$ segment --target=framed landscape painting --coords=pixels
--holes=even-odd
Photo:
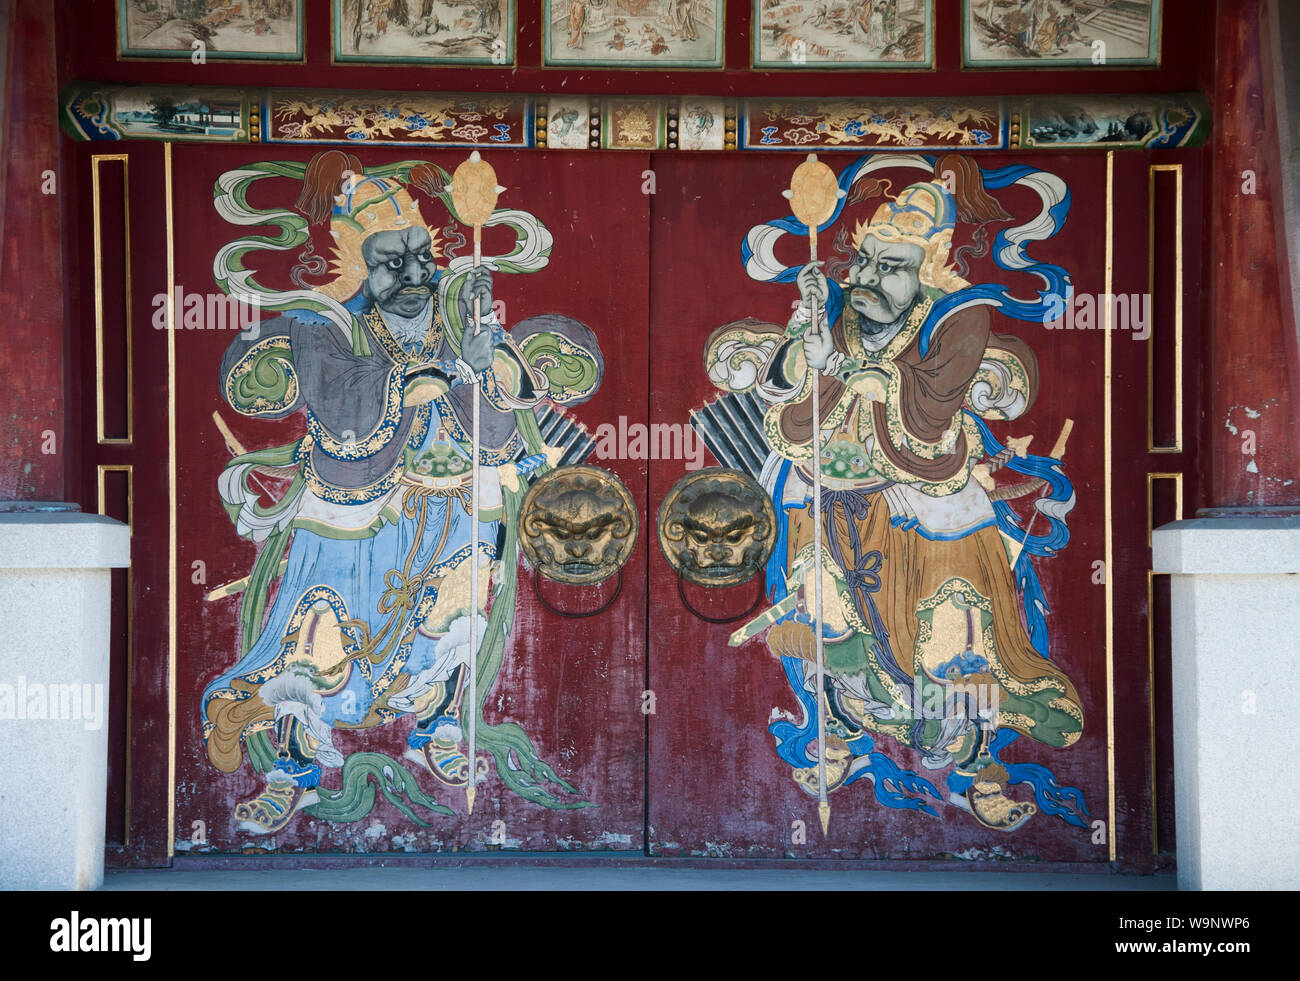
[[[332,57],[336,63],[353,62],[407,64],[455,64],[514,65],[515,58],[516,0],[332,0]]]
[[[304,56],[302,0],[117,0],[118,57],[130,59],[188,59],[207,61],[280,61],[301,62]]]
[[[964,64],[968,67],[1017,68],[1089,66],[1153,67],[1159,65],[1161,0],[964,0],[963,35]]]
[[[930,69],[933,65],[933,0],[832,0],[810,3],[800,0],[753,0],[753,67],[757,69]]]
[[[652,68],[722,68],[723,61],[724,0],[544,0],[544,63],[548,66]]]

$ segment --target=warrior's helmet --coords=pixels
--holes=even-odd
[[[879,206],[870,222],[858,222],[852,240],[855,251],[860,248],[865,237],[870,235],[886,242],[902,242],[920,246],[926,254],[919,272],[920,283],[950,292],[968,286],[947,264],[958,212],[953,198],[941,180],[910,185],[894,199],[886,201]]]
[[[402,185],[390,179],[377,177],[365,177],[344,183],[342,191],[336,195],[329,221],[330,234],[334,240],[334,258],[331,266],[332,280],[316,288],[321,292],[340,300],[345,300],[356,294],[367,274],[367,267],[360,247],[364,239],[377,232],[422,227],[429,232],[431,240],[430,254],[438,257],[437,232],[426,225],[416,202]]]

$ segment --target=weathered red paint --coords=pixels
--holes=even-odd
[[[1259,0],[1220,0],[1212,103],[1215,121],[1204,227],[1214,245],[1209,271],[1208,322],[1214,325],[1202,357],[1204,463],[1208,479],[1197,502],[1203,506],[1275,506],[1300,504],[1300,435],[1293,424],[1300,404],[1294,309],[1283,291],[1286,259],[1279,261],[1274,225],[1284,221],[1277,160],[1277,132],[1266,114],[1261,66],[1261,17]],[[1255,174],[1257,194],[1242,193],[1248,172]],[[1246,432],[1253,433],[1254,455],[1247,454]]]
[[[48,0],[14,0],[9,27],[15,40],[9,71],[8,100],[2,123],[7,127],[3,159],[4,239],[0,246],[0,304],[6,312],[6,327],[0,334],[0,362],[8,367],[0,452],[0,500],[62,500],[66,494],[70,447],[65,426],[68,417],[65,399],[63,260],[60,237],[64,189],[56,184],[56,193],[42,193],[47,171],[59,175],[59,137],[54,118],[56,99],[54,4]]]
[[[875,803],[866,780],[833,793],[830,837],[821,837],[815,801],[798,788],[775,753],[767,727],[772,707],[797,710],[778,663],[760,638],[730,649],[726,640],[736,625],[703,624],[679,605],[672,571],[657,551],[651,555],[651,686],[658,694],[659,713],[651,727],[650,846],[653,854],[690,856],[909,859],[949,856],[988,860],[1013,857],[1038,861],[1107,862],[1108,848],[1092,842],[1092,833],[1042,814],[1013,835],[982,829],[967,815],[941,804],[939,818],[886,808]],[[797,291],[750,281],[740,264],[739,245],[750,225],[784,211],[780,194],[796,161],[789,153],[744,157],[656,156],[660,190],[655,200],[652,246],[653,282],[675,284],[653,293],[652,384],[651,423],[679,421],[716,393],[702,370],[704,339],[720,324],[746,316],[784,324]],[[1092,582],[1092,562],[1104,558],[1103,331],[1038,331],[1002,318],[995,329],[1024,336],[1038,355],[1043,392],[1029,417],[993,426],[999,435],[1026,435],[1050,446],[1067,416],[1076,420],[1065,463],[1078,495],[1069,544],[1058,558],[1036,564],[1050,605],[1053,660],[1062,664],[1082,693],[1086,722],[1082,739],[1068,749],[1052,750],[1021,739],[1010,758],[1049,764],[1062,782],[1083,789],[1093,818],[1107,821],[1105,590]],[[1140,608],[1126,599],[1145,592],[1146,555],[1115,550],[1117,702],[1117,816],[1122,856],[1141,864],[1149,820],[1145,703],[1133,695],[1145,689],[1145,630]],[[1070,269],[1078,293],[1101,293],[1105,288],[1106,157],[1076,155],[1016,157],[1053,172],[1069,183],[1074,203],[1063,233],[1034,251]],[[1114,491],[1117,547],[1125,535],[1144,535],[1142,511],[1132,505],[1144,491],[1145,474],[1120,431],[1127,419],[1145,419],[1145,346],[1116,331]],[[1124,177],[1132,192],[1117,205],[1116,269],[1144,269],[1145,168],[1136,156]],[[651,499],[655,505],[684,470],[680,460],[652,464]],[[713,598],[692,597],[709,614],[734,612],[751,590],[740,587]],[[876,748],[921,774],[917,756],[882,738]],[[1004,278],[987,258],[973,261],[972,283]],[[1114,292],[1144,290],[1134,275],[1118,277]],[[791,845],[791,822],[806,825],[807,846]],[[1012,162],[1000,157],[980,161],[990,168]],[[719,258],[705,266],[695,258],[706,251]],[[1145,442],[1145,425],[1133,433]]]
[[[520,723],[548,763],[598,807],[567,811],[549,810],[518,798],[491,776],[480,786],[473,816],[465,815],[465,792],[444,787],[425,774],[424,782],[438,801],[459,811],[456,818],[433,815],[417,850],[451,851],[486,847],[494,821],[503,821],[506,841],[523,850],[642,850],[645,718],[641,711],[644,684],[646,524],[644,518],[619,598],[606,613],[574,622],[546,611],[533,594],[530,576],[521,574],[516,618],[504,663],[485,710],[486,721]],[[226,851],[270,847],[270,841],[236,830],[234,806],[260,793],[265,783],[247,763],[236,774],[222,774],[207,760],[198,709],[204,686],[238,659],[238,598],[205,601],[210,588],[248,575],[256,550],[236,534],[217,496],[217,478],[231,456],[211,418],[217,410],[249,450],[290,441],[306,430],[301,415],[273,423],[239,417],[222,399],[218,368],[231,331],[177,330],[178,488],[177,833],[182,851]],[[646,155],[485,150],[506,190],[499,204],[531,210],[555,235],[550,264],[536,274],[496,277],[494,296],[505,303],[507,326],[534,314],[563,313],[591,326],[607,361],[604,380],[593,399],[572,411],[592,432],[602,423],[643,422],[646,411],[649,270],[645,260],[649,199],[640,190]],[[212,208],[212,187],[219,174],[257,160],[309,159],[316,148],[183,146],[174,148],[176,283],[188,293],[211,292],[213,256],[242,230],[224,223]],[[277,851],[402,851],[389,839],[421,830],[381,799],[369,818],[343,826],[301,816],[273,838]],[[336,737],[342,752],[378,751],[401,759],[410,725],[406,721]],[[648,512],[644,460],[589,460],[618,474],[630,491],[641,516]],[[546,598],[559,609],[583,610],[598,605],[614,584],[578,589],[549,583]],[[255,257],[267,283],[286,283],[294,255]],[[364,166],[414,158],[410,149],[359,150]],[[420,152],[419,157],[451,171],[469,155],[463,149]],[[484,231],[484,255],[507,252],[511,238],[490,227]],[[450,220],[440,206],[421,197],[426,222],[438,229]],[[189,847],[194,821],[205,821],[209,845]],[[292,204],[302,185],[284,179],[277,202]],[[161,350],[166,334],[150,328],[144,340]],[[194,562],[205,564],[206,582],[193,583]]]

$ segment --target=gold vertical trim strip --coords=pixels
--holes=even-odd
[[[1154,527],[1153,490],[1154,480],[1169,479],[1175,482],[1175,520],[1182,520],[1184,509],[1183,482],[1183,474],[1178,472],[1153,472],[1147,474],[1146,489],[1147,547],[1150,548],[1152,543],[1152,532]]]
[[[1105,470],[1104,501],[1105,523],[1105,631],[1108,795],[1108,833],[1109,861],[1114,862],[1117,856],[1116,832],[1114,704],[1114,659],[1113,654],[1114,620],[1113,610],[1114,590],[1112,498],[1112,345],[1114,304],[1107,302],[1106,307],[1106,328],[1104,332],[1104,398],[1103,415]],[[1105,291],[1108,297],[1113,295],[1114,219],[1114,150],[1107,152],[1106,165]]]
[[[1149,757],[1151,817],[1151,855],[1158,855],[1157,773],[1155,711],[1154,654],[1154,571],[1147,570],[1147,643],[1149,736]]]
[[[131,808],[132,801],[131,788],[132,764],[131,739],[133,718],[132,697],[134,682],[134,672],[133,627],[131,614],[133,593],[133,569],[128,565],[126,572],[126,700],[124,728],[125,735],[124,782],[124,825],[123,846],[130,846]],[[129,464],[99,464],[97,468],[97,512],[101,515],[106,515],[106,489],[105,474],[110,471],[125,472],[127,476],[127,523],[132,537],[134,532],[134,487],[133,466]]]
[[[96,368],[95,379],[96,401],[96,435],[98,444],[130,444],[133,440],[133,398],[130,239],[129,161],[128,154],[99,154],[91,156],[92,176],[92,242]],[[124,239],[123,243],[126,370],[126,437],[106,437],[105,412],[104,360],[103,258],[100,164],[106,161],[121,162],[124,224]]]
[[[1150,165],[1148,172],[1148,294],[1151,298],[1152,337],[1148,337],[1148,394],[1147,433],[1148,453],[1181,453],[1183,449],[1183,315],[1184,293],[1183,248],[1184,240],[1183,217],[1184,189],[1182,164]],[[1156,172],[1171,172],[1175,174],[1175,288],[1174,323],[1174,444],[1156,446],[1154,440],[1155,346],[1154,342],[1155,312]]]
[[[128,526],[133,536],[134,529],[133,464],[98,464],[97,469],[97,510],[100,515],[106,515],[106,494],[105,473],[110,472],[125,472],[127,476]]]
[[[1147,572],[1147,645],[1149,740],[1149,757],[1152,855],[1158,855],[1158,817],[1154,653],[1154,573],[1150,568]],[[1182,520],[1184,513],[1183,474],[1171,472],[1147,473],[1146,489],[1147,547],[1151,547],[1154,524],[1154,482],[1158,479],[1171,479],[1175,481],[1175,520]]]
[[[172,145],[170,141],[164,143],[164,167],[167,291],[167,381],[168,403],[168,499],[169,503],[168,568],[168,780],[167,793],[168,831],[167,854],[169,859],[174,855],[175,831],[176,705],[177,610],[177,461],[176,438],[175,341],[175,276],[172,162]]]

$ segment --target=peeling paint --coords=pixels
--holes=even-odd
[[[706,840],[704,850],[692,850],[690,854],[694,857],[721,858],[729,858],[733,857],[734,846],[728,843],[718,843]]]
[[[998,844],[989,849],[984,849],[976,847],[971,847],[961,851],[952,852],[953,857],[968,861],[1001,860],[1009,860],[1014,858],[1013,854]]]
[[[1231,421],[1233,413],[1239,410],[1243,412],[1247,418],[1252,420],[1259,419],[1264,411],[1278,403],[1278,398],[1272,398],[1261,404],[1260,409],[1255,409],[1249,406],[1234,404],[1228,408],[1224,423],[1225,428],[1234,436],[1239,435],[1239,429]]]

